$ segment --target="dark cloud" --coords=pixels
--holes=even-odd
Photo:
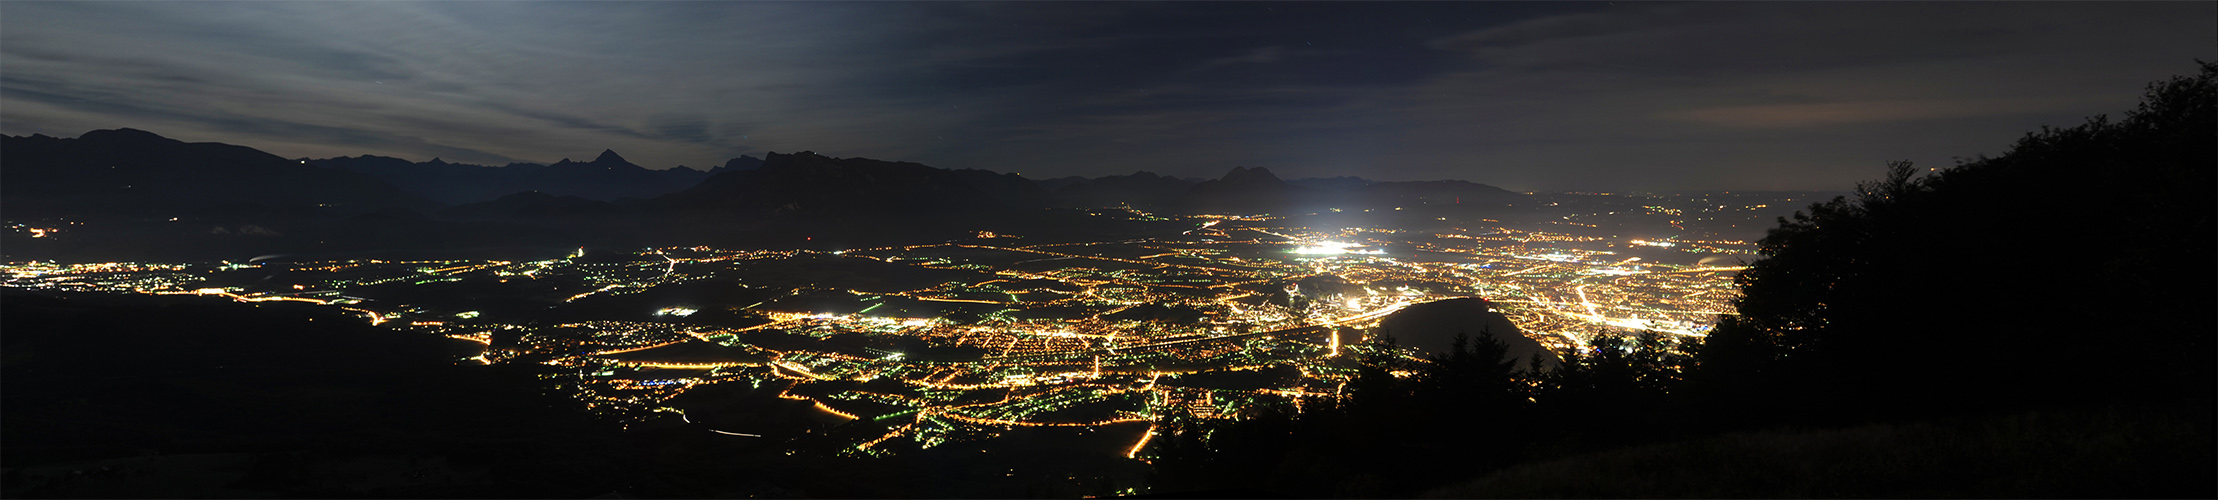
[[[712,165],[741,152],[801,150],[1020,172],[1032,177],[1153,171],[1212,177],[1235,165],[1265,166],[1289,176],[1356,174],[1385,179],[1463,178],[1523,189],[1840,188],[1876,174],[1887,159],[1930,161],[1997,151],[2026,130],[2127,108],[2145,82],[2191,70],[2193,58],[2218,59],[2218,7],[2204,3],[730,3],[719,2],[545,3],[470,2],[242,3],[0,2],[0,133],[74,135],[93,128],[136,127],[185,139],[253,145],[287,157],[379,154],[488,163],[590,156],[608,147],[645,166]]]

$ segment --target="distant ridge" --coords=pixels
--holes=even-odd
[[[717,173],[758,168],[762,160],[748,156],[733,158],[721,166],[705,170],[679,166],[663,170],[650,169],[631,163],[614,150],[606,148],[591,161],[581,163],[566,157],[552,164],[514,163],[499,167],[444,162],[438,158],[423,162],[409,162],[403,159],[369,155],[305,160],[312,164],[346,169],[374,176],[430,199],[452,205],[486,202],[519,192],[537,192],[602,201],[650,198],[686,189]]]
[[[1466,212],[1495,209],[1513,204],[1530,196],[1487,185],[1459,180],[1381,182],[1350,176],[1302,179],[1293,182],[1283,181],[1264,167],[1235,167],[1222,178],[1196,184],[1181,198],[1180,209],[1193,212],[1248,213],[1317,213],[1334,209],[1353,210],[1396,210],[1430,207],[1435,209]]]
[[[173,218],[192,212],[215,210],[321,209],[343,211],[363,211],[392,207],[424,210],[437,205],[371,176],[286,159],[248,147],[216,143],[187,143],[138,129],[93,130],[73,139],[40,135],[0,137],[0,203],[13,218],[40,215],[77,217],[108,216]]]
[[[713,175],[729,171],[742,170],[750,170],[759,168],[765,163],[763,159],[743,155],[729,160],[722,166],[712,168],[707,172]]]
[[[1221,213],[1242,212],[1260,213],[1292,210],[1304,196],[1315,196],[1316,190],[1289,185],[1264,167],[1235,167],[1218,179],[1201,182],[1190,188],[1179,204],[1184,211]]]
[[[690,188],[653,200],[657,208],[693,211],[713,211],[731,214],[794,215],[814,216],[876,212],[895,214],[932,214],[1034,209],[1043,206],[1047,194],[1020,176],[979,170],[945,170],[910,162],[892,162],[861,158],[834,158],[805,151],[791,154],[768,153],[758,168],[720,172]]]
[[[1013,234],[1096,231],[1100,220],[1087,213],[1046,209],[1126,207],[1161,213],[1323,213],[1332,208],[1377,209],[1428,220],[1453,210],[1495,208],[1526,196],[1465,181],[1376,182],[1354,177],[1285,181],[1265,167],[1236,167],[1217,179],[1185,179],[1143,170],[1123,175],[1032,180],[1017,174],[974,169],[944,169],[911,162],[834,157],[808,152],[735,157],[711,169],[644,169],[610,148],[583,162],[566,158],[552,164],[518,163],[495,166],[377,156],[285,159],[243,146],[175,141],[141,129],[93,130],[76,139],[36,135],[3,139],[0,202],[11,219],[129,220],[134,226],[110,225],[106,237],[79,230],[61,243],[14,244],[14,255],[138,254],[137,247],[201,256],[246,252],[456,248],[584,243],[631,246],[649,243],[881,242],[953,237],[988,230]]]
[[[1105,207],[1127,205],[1137,208],[1155,210],[1170,208],[1197,183],[1177,178],[1160,175],[1143,170],[1127,175],[1102,177],[1090,179],[1071,178],[1053,191],[1060,205],[1076,207]]]
[[[963,179],[960,183],[1005,207],[1101,207],[1128,206],[1147,210],[1213,212],[1312,212],[1346,205],[1372,208],[1475,201],[1492,205],[1523,196],[1491,186],[1463,181],[1380,182],[1353,176],[1283,180],[1266,167],[1240,166],[1215,179],[1188,179],[1146,171],[1089,178],[1077,176],[1033,181],[1014,174],[971,169],[943,170]],[[437,157],[421,162],[376,155],[317,159],[303,158],[294,161],[367,175],[423,199],[450,206],[494,201],[512,194],[534,192],[606,202],[629,203],[681,192],[722,174],[762,170],[771,160],[742,155],[705,170],[682,166],[658,170],[635,165],[612,149],[604,149],[589,162],[563,158],[551,164],[521,163],[493,166],[449,162]],[[161,136],[135,129],[88,131],[87,137],[113,142]],[[911,201],[925,206],[960,205],[968,202],[930,201],[927,193]],[[927,182],[911,188],[952,192],[940,183]],[[853,158],[833,161],[905,163]],[[801,179],[786,173],[762,178]],[[880,189],[882,195],[902,189]],[[755,193],[758,199],[771,193]]]
[[[538,164],[513,164],[503,167],[450,163],[437,158],[424,162],[412,162],[399,158],[369,155],[353,157],[338,157],[322,159],[302,159],[309,164],[348,170],[378,178],[415,194],[446,204],[455,204],[487,200],[518,191],[516,179],[524,173],[546,168]]]
[[[527,220],[532,221],[561,220],[572,220],[583,217],[615,217],[623,214],[622,209],[611,203],[572,196],[559,196],[537,191],[514,193],[491,201],[460,205],[440,211],[441,216],[464,220]]]

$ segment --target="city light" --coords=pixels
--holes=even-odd
[[[1270,216],[1192,216],[1175,239],[995,245],[956,242],[828,251],[668,246],[579,263],[582,248],[565,258],[527,262],[450,260],[416,261],[351,260],[238,264],[28,262],[5,264],[6,287],[201,295],[246,302],[288,301],[342,307],[374,325],[472,343],[483,352],[458,361],[475,365],[531,361],[564,370],[560,385],[595,412],[635,423],[670,417],[690,421],[673,397],[732,382],[775,392],[778,399],[803,402],[829,418],[889,422],[886,432],[857,437],[843,448],[867,456],[895,453],[880,444],[899,438],[934,447],[956,430],[987,438],[1016,427],[1090,428],[1144,422],[1150,427],[1121,451],[1126,458],[1143,459],[1173,407],[1185,418],[1227,418],[1244,404],[1339,398],[1356,373],[1345,331],[1366,331],[1406,308],[1441,300],[1480,296],[1531,339],[1555,350],[1579,349],[1596,334],[1647,331],[1698,337],[1731,308],[1733,267],[1678,264],[1614,253],[1608,238],[1492,226],[1417,232],[1393,228],[1309,228]],[[439,283],[497,283],[528,276],[553,308],[588,307],[666,286],[725,277],[771,292],[740,304],[691,303],[653,308],[650,321],[602,320],[550,324],[499,312],[433,302],[363,299],[353,290]],[[746,273],[750,266],[842,262],[966,273],[976,278],[893,287],[829,275],[781,287]],[[1271,370],[1289,374],[1265,388],[1215,386],[1212,377]],[[690,323],[708,310],[729,310],[749,322],[727,326]],[[1401,241],[1413,247],[1418,256],[1388,256],[1379,248]],[[1746,249],[1745,241],[1688,239],[1721,248]],[[227,279],[235,270],[283,279]],[[762,436],[708,428],[716,435]]]

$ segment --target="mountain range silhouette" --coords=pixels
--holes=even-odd
[[[1043,209],[1119,207],[1174,213],[1310,213],[1337,208],[1386,210],[1403,207],[1484,210],[1514,203],[1527,195],[1466,181],[1377,182],[1355,177],[1285,181],[1264,167],[1235,167],[1219,178],[1195,181],[1148,172],[1035,181],[1016,174],[974,169],[944,169],[911,162],[832,157],[809,151],[737,157],[707,171],[690,168],[648,169],[606,149],[586,163],[565,158],[550,164],[517,163],[490,166],[367,155],[318,159],[287,159],[247,147],[216,143],[186,143],[137,129],[94,130],[76,138],[0,136],[6,197],[0,203],[14,221],[59,218],[107,223],[109,228],[177,238],[207,233],[242,239],[238,227],[255,226],[254,235],[287,235],[295,244],[334,248],[394,245],[416,248],[493,244],[492,233],[532,242],[589,239],[627,244],[720,238],[739,232],[884,232],[882,236],[972,232],[981,224],[1041,225]]]

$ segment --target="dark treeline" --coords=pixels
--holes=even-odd
[[[1595,339],[1586,353],[1568,353],[1557,371],[1519,371],[1494,336],[1482,331],[1421,363],[1404,357],[1388,332],[1356,350],[1368,354],[1349,398],[1335,406],[1253,408],[1231,420],[1181,420],[1159,447],[1157,491],[1315,497],[1448,496],[1999,496],[2208,497],[2214,494],[2212,440],[2218,301],[2218,176],[2218,66],[2203,62],[2198,75],[2151,84],[2140,106],[2116,121],[2100,115],[2072,128],[2046,128],[2023,137],[2007,153],[1922,171],[1906,162],[1893,163],[1884,179],[1781,221],[1760,244],[1762,257],[1738,277],[1737,311],[1700,342],[1678,343],[1652,333]]]
[[[1389,331],[1351,349],[1364,355],[1361,371],[1346,388],[1352,395],[1339,405],[1313,401],[1298,411],[1290,405],[1251,408],[1234,419],[1206,420],[1179,418],[1159,449],[1157,492],[1235,492],[1304,497],[1407,497],[1434,486],[1533,458],[1596,450],[1677,434],[1689,422],[1682,402],[1673,396],[1690,358],[1678,353],[1673,341],[1657,334],[1599,338],[1591,354],[1567,353],[1555,370],[1526,371],[1496,336],[1483,330],[1476,336],[1460,335],[1451,350],[1418,363],[1406,358]],[[1547,366],[1535,359],[1529,366]]]

